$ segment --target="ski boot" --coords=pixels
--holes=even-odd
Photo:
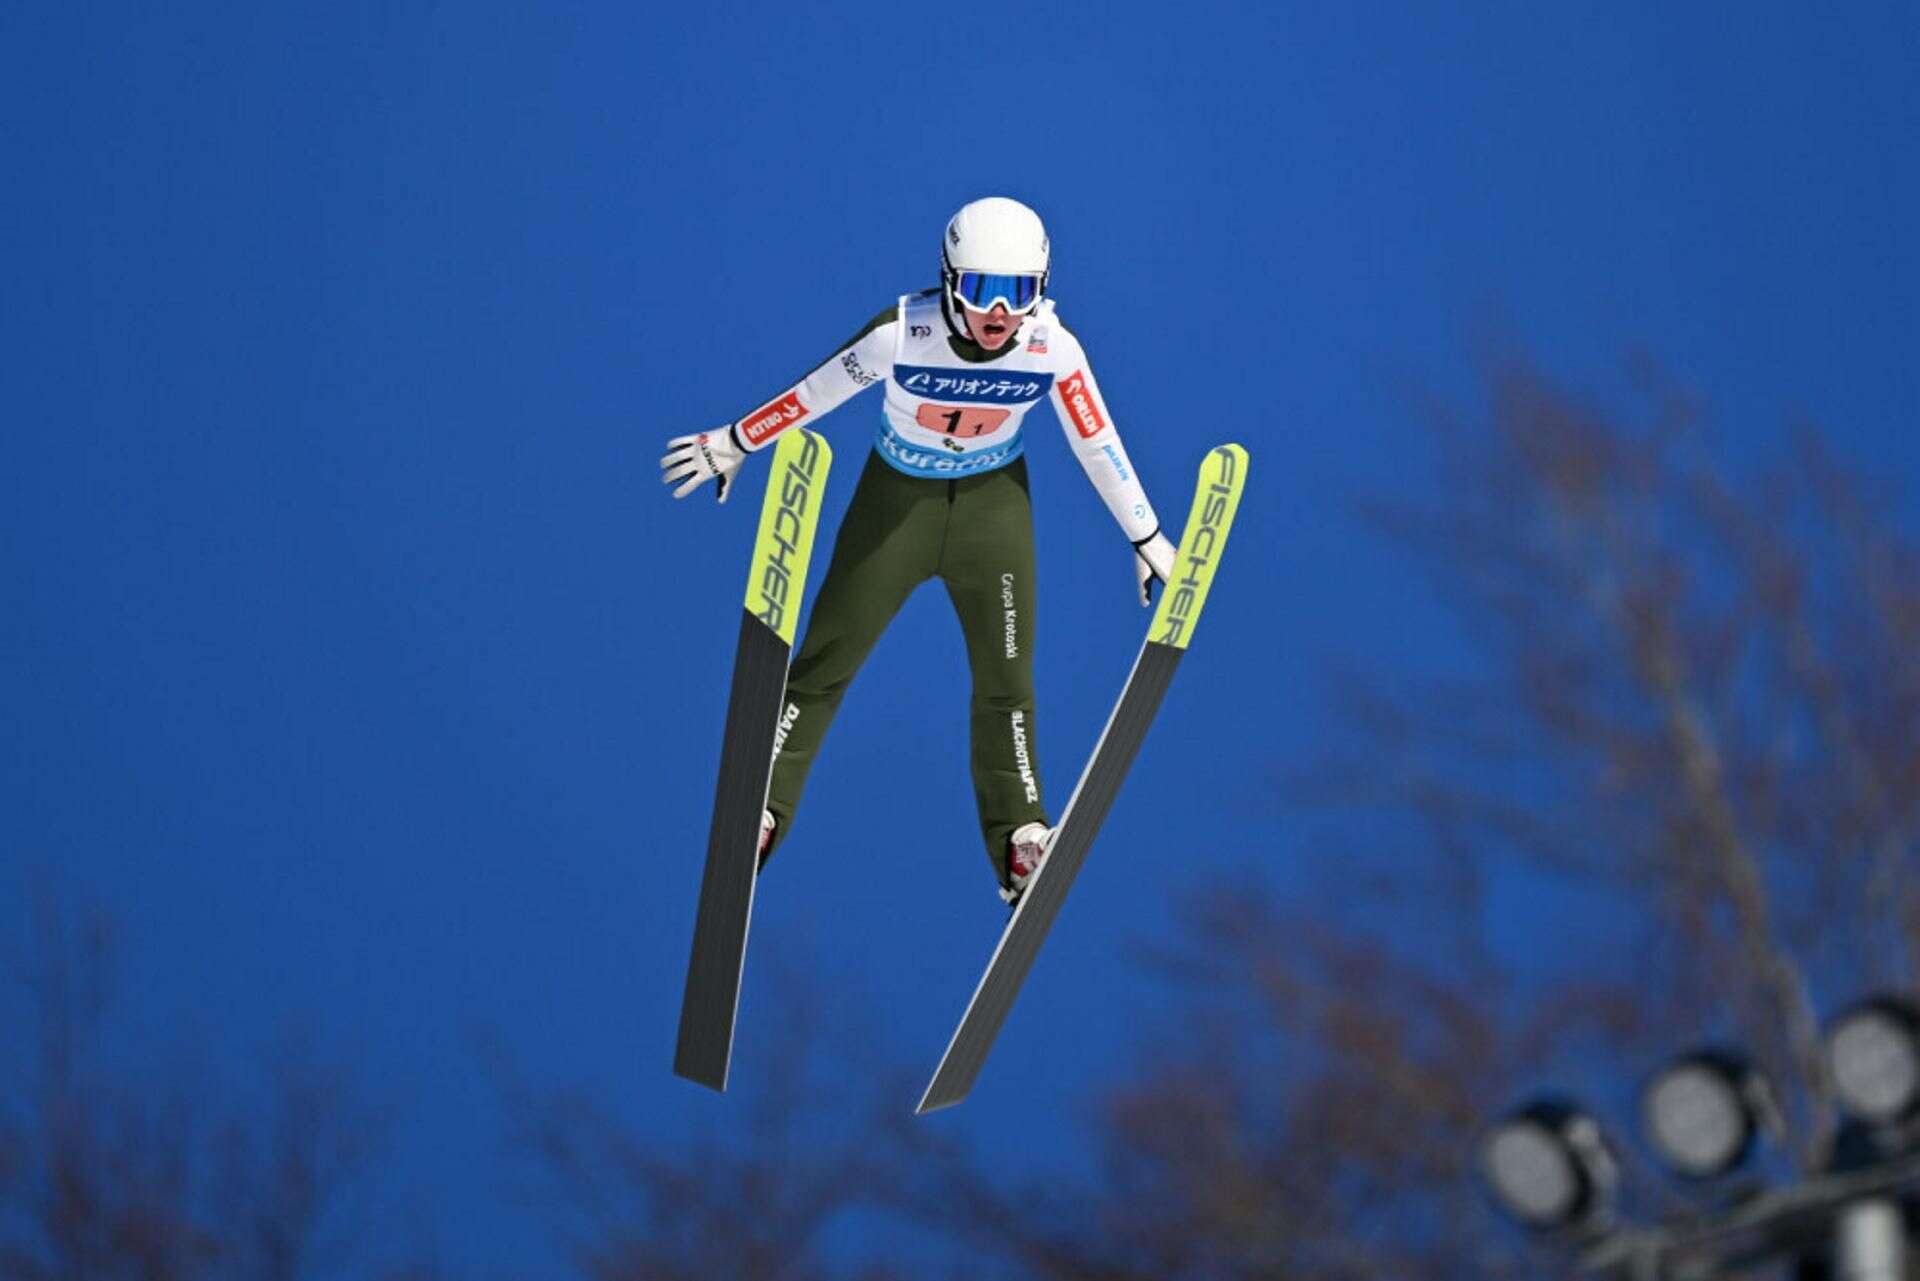
[[[1008,903],[1016,906],[1022,894],[1045,859],[1054,830],[1039,822],[1029,822],[1015,829],[1008,838],[1008,883],[1000,888],[1001,897]]]

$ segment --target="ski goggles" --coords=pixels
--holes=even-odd
[[[951,291],[956,301],[973,310],[987,312],[997,303],[1003,304],[1010,313],[1020,314],[1030,310],[1039,302],[1042,277],[1037,274],[1000,274],[966,271],[955,272]]]

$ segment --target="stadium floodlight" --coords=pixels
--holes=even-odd
[[[1684,1178],[1702,1180],[1723,1176],[1742,1164],[1752,1151],[1758,1133],[1771,1112],[1771,1096],[1763,1078],[1742,1055],[1724,1050],[1705,1050],[1688,1054],[1667,1065],[1650,1080],[1641,1095],[1640,1117],[1645,1138],[1668,1169]]]
[[[1920,1014],[1911,1002],[1891,996],[1879,996],[1861,1003],[1834,1019],[1826,1031],[1826,1052],[1837,1102],[1848,1115],[1873,1126],[1893,1125],[1911,1118],[1920,1110]]]
[[[1603,1225],[1611,1210],[1612,1195],[1617,1182],[1616,1167],[1597,1122],[1572,1103],[1552,1098],[1537,1100],[1513,1112],[1486,1130],[1479,1147],[1479,1173],[1497,1205],[1520,1224],[1538,1232]]]

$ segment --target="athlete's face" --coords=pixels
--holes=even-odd
[[[1021,317],[1010,314],[1003,303],[996,302],[990,311],[983,312],[967,307],[962,309],[969,332],[975,341],[986,350],[997,350],[1006,344],[1020,325]]]

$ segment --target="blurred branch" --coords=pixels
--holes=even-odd
[[[1653,410],[1639,429],[1586,406],[1509,349],[1488,360],[1489,414],[1483,425],[1446,410],[1430,412],[1443,482],[1438,503],[1371,503],[1368,518],[1426,563],[1480,645],[1480,673],[1413,700],[1347,689],[1354,763],[1322,769],[1323,801],[1417,816],[1449,838],[1432,856],[1451,861],[1476,848],[1486,873],[1514,856],[1549,875],[1614,879],[1626,905],[1669,922],[1687,987],[1704,980],[1790,1095],[1793,1146],[1804,1164],[1819,1160],[1832,1131],[1804,940],[1854,975],[1886,971],[1865,932],[1805,909],[1784,923],[1773,906],[1777,886],[1790,886],[1796,904],[1848,904],[1855,919],[1899,921],[1908,975],[1913,972],[1915,778],[1913,717],[1896,730],[1863,692],[1911,686],[1900,605],[1880,604],[1867,616],[1838,582],[1913,563],[1912,547],[1824,452],[1768,480],[1726,467],[1709,453],[1693,402],[1648,361],[1634,370]],[[1342,772],[1366,788],[1338,788]]]
[[[314,1276],[341,1277],[365,1244],[343,1224],[337,1241],[325,1229],[383,1148],[383,1126],[358,1099],[346,1076],[305,1050],[284,1061],[269,1081],[271,1104],[264,1114],[244,1112],[216,1082],[196,1078],[162,1089],[151,1053],[132,1063],[108,1049],[115,961],[112,931],[102,913],[72,907],[48,879],[33,892],[27,948],[10,970],[32,1016],[26,1072],[7,1086],[0,1112],[0,1276],[51,1281],[222,1281],[291,1281]]]
[[[852,1273],[826,1256],[822,1238],[842,1216],[877,1204],[874,1127],[863,1122],[846,1083],[876,1079],[871,1063],[854,1070],[836,1058],[819,994],[795,969],[780,976],[772,1055],[779,1069],[728,1100],[746,1115],[727,1141],[710,1134],[669,1142],[645,1132],[575,1090],[545,1091],[532,1086],[500,1046],[487,1050],[488,1068],[507,1112],[513,1147],[540,1179],[539,1200],[579,1273],[596,1281],[697,1281],[721,1276],[749,1281],[820,1281]],[[861,1274],[874,1280],[896,1274],[877,1263]]]

